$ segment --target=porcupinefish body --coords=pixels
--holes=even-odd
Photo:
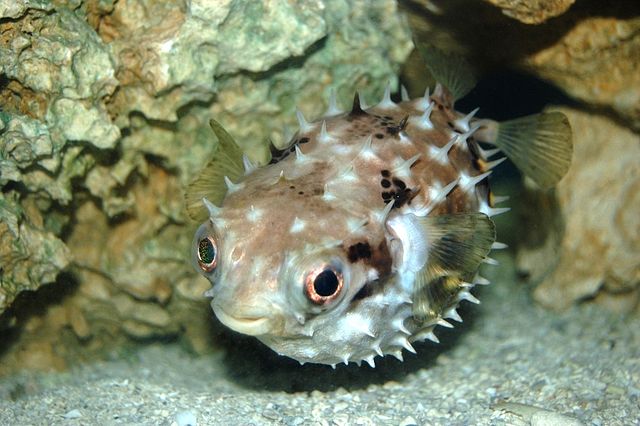
[[[305,362],[330,364],[366,361],[373,366],[375,357],[389,354],[401,359],[403,348],[413,352],[412,342],[428,339],[436,342],[435,326],[451,326],[447,319],[461,320],[455,309],[462,300],[478,302],[470,291],[474,285],[488,283],[476,273],[492,248],[503,246],[495,241],[495,229],[491,217],[509,209],[496,207],[499,200],[491,194],[488,179],[491,169],[505,159],[489,160],[500,149],[540,186],[553,186],[567,171],[571,155],[571,130],[565,117],[559,113],[545,113],[501,123],[455,112],[453,102],[469,87],[462,76],[452,76],[442,56],[435,56],[431,73],[444,76],[432,94],[410,100],[404,91],[401,102],[392,102],[388,87],[380,103],[368,108],[357,95],[350,112],[340,112],[333,97],[325,117],[310,123],[298,112],[300,128],[286,149],[273,149],[270,163],[258,168],[252,164],[218,122],[211,122],[220,144],[213,160],[187,190],[187,209],[192,217],[206,219],[195,234],[192,251],[195,268],[214,284],[207,293],[218,320],[235,331],[255,336],[278,353]],[[479,142],[496,145],[496,150],[485,150]]]

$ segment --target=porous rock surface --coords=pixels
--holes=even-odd
[[[563,112],[569,117],[574,133],[574,158],[569,172],[560,182],[555,192],[543,193],[531,190],[526,205],[526,228],[531,230],[528,242],[520,247],[517,266],[539,284],[534,292],[535,299],[544,305],[556,309],[564,309],[581,300],[593,298],[614,309],[625,312],[637,308],[640,297],[640,190],[640,136],[605,117],[565,108]]]
[[[189,222],[184,211],[182,189],[208,160],[216,142],[207,122],[214,116],[234,135],[254,159],[264,158],[267,138],[282,141],[284,125],[294,129],[296,104],[311,118],[325,110],[330,89],[337,89],[339,99],[346,100],[359,88],[367,98],[380,97],[387,81],[392,80],[411,49],[410,35],[393,2],[354,3],[337,0],[295,2],[233,0],[153,1],[149,0],[97,1],[0,0],[0,262],[0,350],[0,374],[18,368],[64,368],[68,360],[119,347],[126,340],[183,336],[197,352],[211,347],[210,310],[201,293],[209,286],[191,270],[188,249],[196,224]]]
[[[576,0],[484,0],[500,8],[504,14],[527,24],[539,24],[544,22],[550,18],[560,15],[566,11]]]

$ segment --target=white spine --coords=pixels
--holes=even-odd
[[[299,125],[300,131],[303,133],[309,132],[309,131],[313,130],[315,126],[307,121],[304,116],[301,110],[300,109],[296,109],[296,115]]]

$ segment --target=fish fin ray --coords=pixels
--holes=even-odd
[[[416,40],[414,43],[421,54],[429,70],[434,78],[450,91],[454,100],[458,100],[470,92],[476,86],[476,78],[473,73],[471,65],[462,56],[445,52],[428,43],[420,42]]]
[[[495,240],[495,227],[491,219],[483,213],[457,213],[453,214],[423,217],[418,220],[427,235],[428,243],[428,259],[423,269],[417,273],[412,296],[413,303],[412,307],[414,318],[419,321],[434,320],[440,317],[443,313],[457,302],[456,296],[464,287],[463,285],[474,277],[483,259],[488,255]]]
[[[202,221],[208,217],[208,212],[202,201],[204,197],[215,205],[220,207],[228,189],[225,180],[225,176],[236,184],[244,174],[243,152],[228,132],[216,121],[212,119],[210,125],[218,139],[218,143],[212,158],[198,175],[187,187],[185,193],[186,210],[190,218],[197,221]]]
[[[572,140],[572,131],[567,117],[562,112],[544,112],[499,123],[496,140],[492,143],[504,152],[523,173],[531,178],[542,188],[548,188],[554,186],[568,171],[571,161],[573,149]]]

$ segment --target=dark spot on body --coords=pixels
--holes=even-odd
[[[390,126],[386,127],[386,131],[391,135],[397,135],[406,128],[408,122],[409,116],[405,116],[398,124],[394,126]]]
[[[393,285],[393,280],[387,280],[392,271],[392,258],[384,238],[381,243],[374,248],[370,247],[370,256],[367,258],[363,258],[363,261],[378,272],[378,279],[366,282],[353,298],[352,301],[356,302],[365,299],[384,290],[386,284]],[[355,304],[351,306],[358,306]]]
[[[275,164],[287,157],[290,153],[289,149],[288,148],[280,149],[277,148],[271,143],[269,147],[270,148],[271,158],[269,164]]]
[[[384,137],[385,136],[381,133],[377,133],[376,132],[375,137],[379,139],[383,139]]]
[[[381,182],[381,186],[385,188],[389,188],[391,186],[391,182],[387,179],[382,179]]]
[[[306,137],[302,137],[304,138],[299,139],[299,143],[302,144],[308,143],[310,140],[310,138]]]
[[[391,273],[392,261],[391,255],[387,246],[386,242],[387,241],[383,239],[376,249],[373,250],[371,258],[369,262],[378,272],[380,278],[383,278],[387,276]]]
[[[393,184],[399,189],[402,190],[406,189],[406,184],[401,179],[397,178],[394,177],[392,180]]]
[[[414,191],[409,188],[398,189],[394,191],[382,192],[381,196],[385,203],[391,201],[395,202],[393,208],[400,208],[406,204],[410,204],[413,198],[417,195],[418,191]]]
[[[298,194],[300,195],[304,195],[304,191],[299,191]]]
[[[393,120],[393,117],[386,115],[382,117],[386,120],[390,120],[389,121]]]
[[[352,245],[348,248],[347,252],[348,258],[351,263],[354,263],[361,259],[367,259],[371,258],[372,254],[371,248],[368,242],[359,242]]]
[[[390,177],[390,171],[385,169],[381,171],[381,175],[386,178]]]
[[[407,203],[410,202],[415,195],[411,189],[407,188],[403,189],[405,190],[400,190],[395,192],[394,195],[395,205],[394,203],[394,208],[399,208],[403,206]]]
[[[409,118],[408,114],[407,116],[406,116],[402,119],[398,125],[398,126],[400,130],[401,131],[405,129],[407,125]]]
[[[291,189],[295,189],[295,186],[294,185],[290,185],[289,188]]]

